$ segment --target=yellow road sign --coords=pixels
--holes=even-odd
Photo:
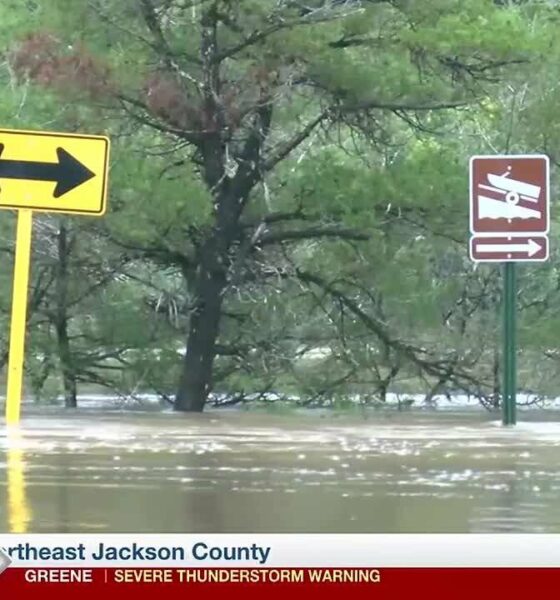
[[[6,425],[18,427],[20,419],[26,327],[28,286],[32,233],[32,216],[34,211],[69,213],[98,216],[104,215],[106,208],[109,148],[110,143],[108,138],[101,136],[13,130],[0,130],[0,209],[18,209],[18,221],[15,260],[6,405]]]
[[[30,209],[38,211],[85,214],[95,216],[102,216],[106,209],[108,162],[110,142],[108,138],[100,136],[12,130],[0,130],[0,209]]]

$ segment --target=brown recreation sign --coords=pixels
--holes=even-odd
[[[470,225],[471,237],[469,249],[471,259],[478,262],[536,262],[548,260],[549,248],[547,235],[549,230],[549,158],[543,155],[497,155],[495,156],[473,156],[470,162]]]

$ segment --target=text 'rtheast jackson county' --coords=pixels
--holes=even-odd
[[[151,546],[134,543],[125,545],[116,546],[100,543],[92,548],[86,547],[83,543],[71,546],[38,546],[28,543],[21,543],[4,549],[13,561],[18,562],[41,561],[85,561],[89,560],[98,561],[168,561],[179,562],[191,560],[200,561],[237,561],[252,562],[263,565],[267,563],[271,553],[271,546],[260,546],[254,543],[250,545],[228,546],[216,546],[203,542],[197,542],[188,548],[181,546]]]

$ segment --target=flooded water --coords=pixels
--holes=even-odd
[[[380,414],[371,418],[256,414],[232,411],[216,411],[196,417],[152,412],[67,412],[51,410],[26,415],[19,436],[7,436],[0,421],[0,532],[481,532],[560,532],[560,418],[538,423],[535,415],[515,429],[503,429],[494,416],[483,414],[409,413]]]

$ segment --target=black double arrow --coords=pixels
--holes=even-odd
[[[0,179],[16,179],[32,181],[57,182],[52,196],[58,198],[96,176],[93,172],[62,148],[58,147],[56,151],[58,159],[57,163],[38,162],[0,159]],[[0,157],[4,149],[4,145],[0,143]]]

